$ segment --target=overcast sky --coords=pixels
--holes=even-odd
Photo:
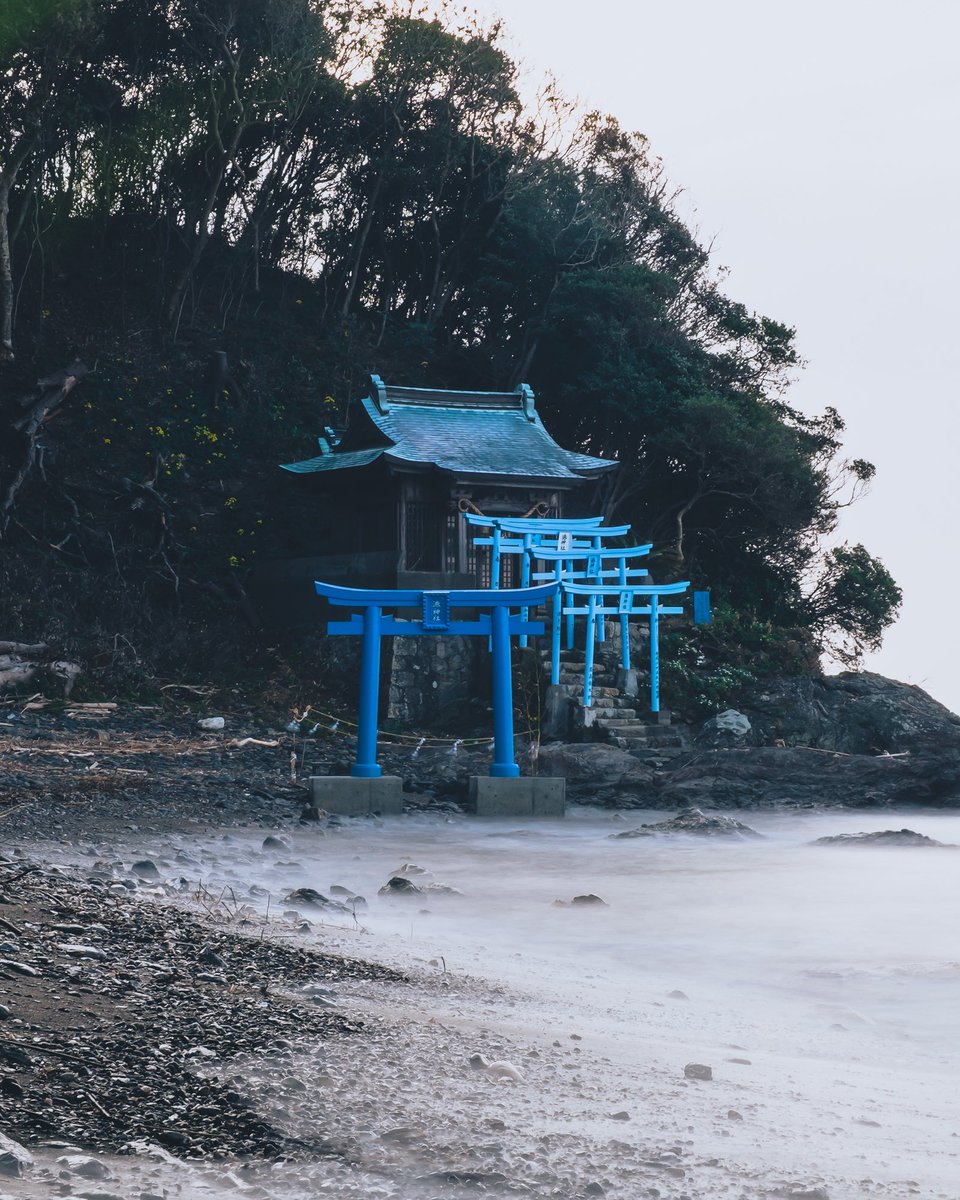
[[[730,269],[726,292],[750,307],[795,327],[806,366],[792,392],[792,403],[812,413],[833,404],[847,421],[847,455],[870,459],[879,469],[870,494],[842,518],[841,538],[862,543],[885,562],[905,592],[902,617],[867,667],[919,685],[960,712],[960,595],[960,417],[957,406],[960,359],[960,0],[666,0],[470,0],[471,9],[504,21],[507,48],[524,63],[531,83],[552,71],[565,92],[646,134],[674,184],[684,188],[680,211],[714,247],[715,261]]]

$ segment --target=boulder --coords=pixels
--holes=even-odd
[[[616,747],[597,742],[579,743],[558,742],[541,745],[539,756],[539,774],[547,776],[563,777],[567,782],[567,798],[575,802],[604,806],[627,807],[646,807],[655,805],[654,770],[627,752]]]
[[[743,745],[748,744],[752,728],[749,717],[735,709],[728,709],[707,720],[703,725],[696,739],[698,745],[717,746]]]
[[[11,1138],[0,1132],[0,1175],[9,1178],[21,1178],[34,1164],[34,1159],[31,1153],[23,1146]]]
[[[906,828],[899,830],[888,830],[846,835],[848,834],[821,837],[814,841],[812,845],[837,846],[899,846],[949,848],[957,848],[952,845],[940,842],[911,830]]]
[[[350,911],[345,905],[320,893],[316,889],[309,887],[300,887],[290,892],[284,899],[285,903],[306,904],[323,909],[345,913]]]
[[[608,907],[608,903],[594,893],[574,896],[571,901],[566,901],[558,899],[553,902],[553,906],[565,908],[572,907]]]
[[[698,808],[686,808],[676,816],[657,823],[642,825],[638,828],[611,835],[615,839],[624,839],[655,836],[665,834],[692,834],[698,836],[733,838],[737,839],[758,838],[762,836],[748,826],[731,817],[717,814],[706,814]]]
[[[407,878],[400,876],[392,876],[378,891],[378,895],[397,896],[417,896],[422,895],[423,890]]]

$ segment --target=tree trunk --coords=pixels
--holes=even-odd
[[[191,255],[177,276],[168,301],[165,315],[168,327],[174,332],[179,322],[180,314],[187,288],[200,261],[210,236],[209,223],[226,169],[228,158],[223,155],[209,187],[203,206],[196,223],[196,234]]]
[[[0,174],[0,362],[9,362],[14,359],[13,336],[13,317],[14,295],[9,232],[9,202],[10,184],[5,174]]]
[[[366,247],[379,199],[385,175],[385,166],[382,166],[378,174],[356,242],[354,260],[341,309],[341,319],[347,320],[362,270]]]
[[[0,362],[9,362],[14,360],[13,331],[14,292],[10,242],[9,219],[9,205],[10,193],[20,169],[33,149],[33,140],[25,139],[21,144],[8,163],[0,172]]]
[[[10,421],[8,429],[1,431],[6,462],[0,461],[0,539],[5,534],[18,494],[36,461],[36,443],[44,422],[66,399],[78,382],[88,374],[88,368],[79,362],[66,369],[38,381],[36,394],[21,399],[19,405],[24,411],[23,415]]]

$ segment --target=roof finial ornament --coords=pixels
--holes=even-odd
[[[516,390],[521,398],[522,407],[525,417],[532,422],[536,421],[535,399],[533,391],[527,383],[520,383]]]
[[[381,414],[386,415],[390,413],[390,405],[387,397],[386,386],[380,377],[375,374],[371,374],[370,378],[371,382],[371,390],[370,397],[376,405]]]

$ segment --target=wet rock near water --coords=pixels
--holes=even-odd
[[[298,1044],[360,1034],[361,1025],[317,1000],[339,979],[403,980],[398,972],[248,936],[224,918],[205,920],[176,908],[137,901],[135,895],[24,862],[0,861],[0,916],[16,937],[17,957],[0,962],[0,979],[9,1016],[0,1033],[0,1089],[7,1139],[24,1143],[57,1140],[86,1151],[122,1152],[138,1140],[159,1145],[181,1157],[230,1155],[289,1158],[317,1153],[309,1138],[293,1138],[255,1112],[231,1071],[232,1061],[253,1053],[274,1061],[293,1054]],[[70,1151],[60,1165],[78,1181],[104,1179],[94,1158]],[[12,1146],[0,1144],[0,1173],[9,1176],[29,1165]],[[84,942],[64,942],[64,931],[86,930]]]
[[[610,907],[601,897],[592,893],[574,896],[571,901],[559,900],[554,900],[553,907],[600,908]]]
[[[422,894],[422,889],[405,876],[392,876],[378,891],[378,895],[387,896],[418,896]]]
[[[626,751],[604,743],[552,743],[541,746],[538,761],[539,774],[565,778],[568,801],[601,806],[630,807],[657,807],[654,770]]]
[[[453,897],[458,897],[464,894],[454,887],[437,882],[423,882],[415,883],[404,875],[393,875],[378,891],[378,895],[382,896],[412,898],[429,898],[442,896]]]
[[[34,1160],[32,1155],[28,1149],[12,1138],[0,1132],[0,1178],[13,1179],[21,1178],[33,1164]]]
[[[284,903],[303,904],[333,912],[347,913],[351,912],[351,908],[346,904],[328,897],[311,887],[301,887],[293,890],[284,897]]]
[[[411,898],[426,898],[442,896],[460,897],[463,893],[456,888],[434,880],[430,871],[416,863],[404,862],[395,870],[387,881],[378,891],[378,895],[390,897]]]
[[[852,834],[835,835],[818,838],[810,844],[824,846],[888,846],[905,847],[957,848],[954,844],[943,843],[909,829],[904,828],[899,830],[889,830]]]
[[[690,808],[684,810],[674,817],[655,823],[642,825],[638,828],[611,835],[612,839],[628,839],[676,834],[739,839],[748,839],[759,838],[763,836],[744,824],[731,817],[718,814],[706,814],[698,808]]]
[[[291,847],[291,843],[289,839],[283,836],[269,835],[262,841],[262,849],[266,851],[270,850],[289,851]]]

